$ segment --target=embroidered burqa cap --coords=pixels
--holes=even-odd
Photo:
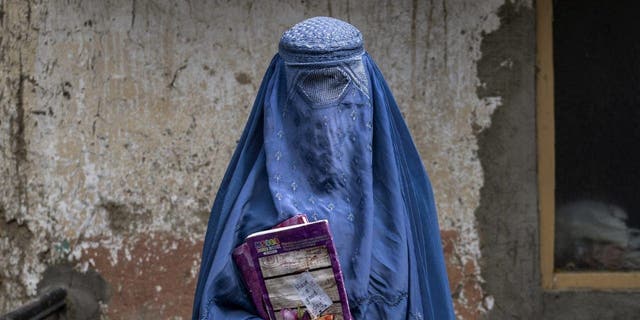
[[[353,319],[381,320],[402,319],[454,319],[432,190],[418,153],[396,103],[380,71],[365,50],[361,32],[349,23],[327,17],[315,17],[298,23],[282,35],[279,48],[264,77],[248,121],[217,194],[208,224],[194,304],[193,319],[259,319],[230,254],[249,234],[266,229],[298,213],[304,213],[312,220],[327,219],[333,232]]]

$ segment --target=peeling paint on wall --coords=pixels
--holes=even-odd
[[[390,1],[374,6],[367,2],[237,1],[74,1],[26,2],[1,1],[3,37],[2,67],[0,137],[0,257],[0,312],[12,309],[34,294],[46,266],[61,261],[73,262],[80,270],[98,269],[113,286],[126,286],[129,280],[149,281],[148,300],[142,307],[114,299],[106,308],[107,315],[137,314],[148,318],[177,316],[188,317],[199,254],[180,255],[184,252],[199,253],[213,197],[243,128],[264,71],[275,52],[280,34],[293,24],[309,16],[330,15],[350,21],[364,32],[367,49],[382,69],[407,120],[434,187],[459,319],[473,319],[494,304],[481,290],[479,241],[474,212],[479,205],[484,176],[478,159],[476,135],[490,126],[492,112],[502,104],[501,96],[477,97],[477,63],[483,36],[499,27],[498,11],[504,0],[474,1]],[[121,273],[130,268],[141,268],[136,259],[156,261],[164,268],[185,268],[182,308],[167,307],[166,286],[149,274]],[[171,257],[181,257],[185,265],[175,266]],[[163,244],[146,245],[161,238]]]

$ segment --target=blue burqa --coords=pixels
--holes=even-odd
[[[254,307],[231,257],[232,250],[251,233],[266,229],[298,213],[304,213],[312,220],[327,219],[333,233],[353,317],[366,320],[417,319],[441,320],[454,318],[432,189],[418,153],[396,103],[380,71],[364,49],[361,33],[349,23],[326,17],[315,17],[301,22],[284,33],[280,42],[279,52],[273,59],[264,77],[248,121],[217,194],[208,224],[194,304],[193,319],[258,319]]]

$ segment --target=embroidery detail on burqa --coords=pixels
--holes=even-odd
[[[411,319],[422,320],[423,318],[421,313],[419,312],[415,312],[417,313],[410,312],[409,315]]]
[[[382,295],[378,294],[371,294],[358,298],[354,298],[355,306],[368,305],[374,303],[381,304],[385,304],[391,306],[395,306],[401,303],[405,299],[407,298],[408,294],[407,292],[401,292],[396,295],[392,297],[386,297]]]
[[[362,35],[355,27],[343,21],[327,17],[318,17],[305,20],[286,31],[282,36],[279,46],[281,56],[289,63],[303,63],[324,62],[328,60],[334,60],[347,59],[355,55],[360,55],[364,52]]]

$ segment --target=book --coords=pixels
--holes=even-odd
[[[264,319],[268,319],[262,298],[262,292],[259,285],[260,280],[256,271],[256,265],[253,258],[249,245],[246,241],[235,249],[232,255],[241,274],[257,310],[260,316]],[[307,215],[299,214],[285,220],[270,229],[275,229],[294,225],[308,223]]]
[[[243,277],[245,283],[260,317],[267,320],[294,320],[311,319],[334,320],[351,320],[344,282],[331,232],[327,220],[321,220],[309,223],[304,215],[299,215],[284,221],[273,228],[248,235],[244,243],[234,250],[233,257]]]

